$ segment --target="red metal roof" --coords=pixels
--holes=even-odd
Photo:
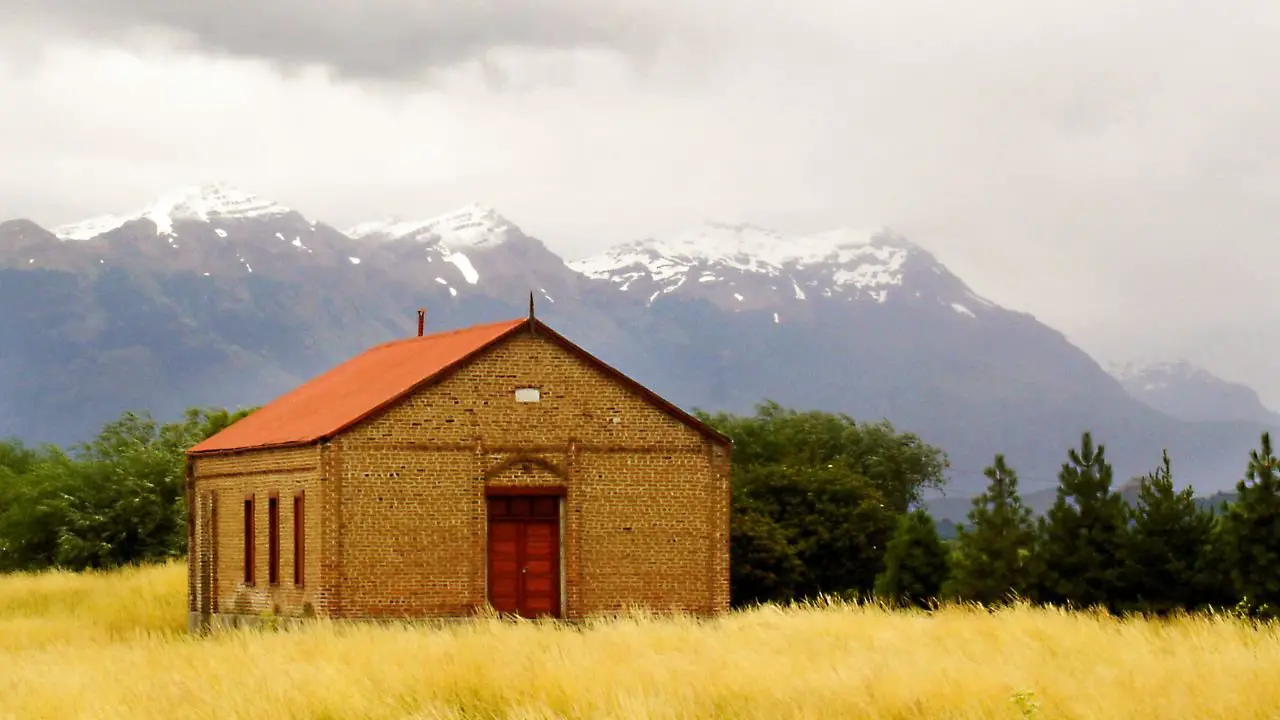
[[[277,446],[302,445],[332,436],[414,389],[418,385],[458,363],[523,325],[526,320],[513,320],[384,343],[374,347],[301,385],[190,449],[191,454],[222,452]]]
[[[381,410],[420,387],[457,368],[507,336],[532,323],[534,329],[632,388],[651,402],[715,441],[728,445],[728,438],[578,347],[536,319],[518,319],[394,341],[378,345],[303,384],[190,449],[188,454],[213,454],[273,447],[300,446],[330,438]]]

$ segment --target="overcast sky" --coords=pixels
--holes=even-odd
[[[226,180],[339,226],[390,214],[430,216],[474,200],[489,203],[566,257],[710,219],[754,222],[788,232],[845,224],[893,226],[928,248],[979,292],[1011,308],[1032,312],[1101,359],[1187,357],[1228,378],[1249,382],[1280,406],[1280,175],[1280,7],[1276,0],[893,0],[677,0],[402,1],[396,0],[0,0],[0,217],[27,216],[48,227],[100,213],[133,209],[174,185]]]

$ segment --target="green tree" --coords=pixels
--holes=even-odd
[[[62,451],[50,448],[33,456],[28,455],[20,462],[8,467],[0,467],[0,571],[31,570],[49,567],[56,563],[59,534],[65,523],[65,502],[77,489],[65,469],[70,461]]]
[[[770,466],[745,469],[735,476],[733,507],[734,546],[742,549],[747,531],[752,531],[754,555],[731,556],[731,588],[735,602],[772,601],[812,598],[820,594],[859,595],[869,593],[882,563],[886,544],[893,528],[894,515],[886,509],[878,493],[863,478],[839,469]],[[773,593],[763,595],[759,589],[761,573],[778,578]]]
[[[846,416],[820,412],[796,412],[766,401],[752,416],[698,413],[701,418],[733,439],[731,546],[732,590],[735,603],[811,597],[819,593],[870,594],[897,516],[920,497],[924,489],[943,486],[946,455],[909,434],[895,432],[887,423],[859,425]]]
[[[147,414],[128,413],[106,425],[94,440],[79,449],[80,493],[66,500],[66,520],[59,539],[58,564],[69,567],[109,567],[131,562],[183,556],[186,550],[185,451],[190,447],[250,413],[249,409],[233,413],[223,409],[188,408],[181,421],[160,425]]]
[[[0,441],[0,570],[6,569],[5,559],[10,550],[5,544],[3,528],[18,523],[26,523],[19,508],[23,506],[26,493],[26,476],[43,456],[41,452],[27,447],[21,442],[15,441]]]
[[[1230,601],[1230,596],[1222,591],[1228,580],[1223,572],[1215,532],[1215,518],[1212,512],[1197,505],[1192,487],[1175,491],[1170,459],[1166,449],[1159,467],[1139,480],[1125,559],[1125,584],[1131,600],[1127,607],[1135,610],[1164,614],[1179,608],[1190,610],[1211,605],[1221,606]]]
[[[758,405],[753,416],[699,413],[699,417],[734,440],[733,460],[735,469],[766,465],[840,469],[866,479],[879,494],[891,512],[902,513],[921,500],[923,490],[943,488],[949,460],[944,452],[923,442],[914,434],[896,431],[889,422],[859,424],[846,415],[815,411],[799,411],[783,408],[773,401]]]
[[[9,444],[0,450],[0,531],[0,569],[37,569],[56,565],[73,569],[106,567],[183,555],[185,551],[185,450],[248,414],[252,410],[190,409],[179,422],[160,424],[145,414],[127,413],[107,424],[93,440],[75,448],[71,454],[54,449],[33,455]]]
[[[22,442],[15,440],[0,440],[0,473],[8,473],[9,477],[25,474],[43,457],[42,451],[27,447]]]
[[[1272,450],[1270,433],[1263,433],[1260,448],[1251,452],[1245,478],[1237,483],[1238,500],[1229,507],[1223,527],[1231,577],[1236,591],[1249,610],[1260,616],[1280,616],[1280,471],[1280,466]]]
[[[888,543],[884,563],[884,570],[877,576],[874,587],[876,596],[892,603],[925,607],[938,598],[941,589],[948,576],[948,551],[938,536],[934,521],[924,509],[916,509],[899,517],[897,528]]]
[[[738,606],[774,601],[783,601],[796,597],[800,588],[806,581],[806,569],[798,554],[786,527],[772,516],[768,507],[748,498],[735,499],[730,538],[731,575],[731,597]]]
[[[1081,448],[1069,450],[1069,462],[1062,465],[1055,502],[1039,522],[1038,560],[1043,570],[1039,587],[1041,601],[1064,604],[1082,608],[1101,605],[1114,611],[1123,599],[1122,572],[1127,530],[1127,508],[1121,496],[1112,489],[1112,469],[1105,457],[1105,448],[1102,444],[1095,447],[1090,432],[1082,435]]]
[[[973,499],[966,523],[958,527],[951,576],[943,591],[944,596],[990,605],[1003,603],[1015,596],[1028,596],[1033,588],[1035,573],[1033,552],[1035,543],[1035,527],[1031,509],[1023,503],[1018,493],[1016,471],[1008,466],[1003,455],[997,454],[992,465],[983,472],[990,481],[986,490]]]

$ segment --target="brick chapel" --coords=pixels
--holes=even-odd
[[[347,618],[435,618],[473,615],[489,609],[516,616],[577,619],[639,606],[657,612],[720,613],[729,606],[729,439],[569,341],[533,316],[526,318],[425,335],[419,310],[418,336],[378,345],[295,388],[187,452],[190,626],[195,630],[264,616]]]

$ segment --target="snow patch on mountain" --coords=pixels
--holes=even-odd
[[[1203,382],[1224,382],[1208,371],[1185,360],[1180,360],[1110,362],[1106,368],[1110,374],[1127,387],[1147,391],[1161,390],[1180,382],[1196,381]]]
[[[902,284],[904,266],[911,249],[910,244],[886,232],[843,228],[815,234],[788,236],[753,225],[709,223],[702,227],[664,239],[648,239],[615,246],[598,255],[570,262],[569,267],[589,277],[608,280],[628,289],[634,281],[643,278],[658,283],[664,292],[671,292],[695,274],[699,283],[716,282],[721,278],[709,267],[789,279],[797,300],[804,300],[807,294],[792,274],[818,267],[832,268],[830,279],[835,288],[864,290],[882,303],[885,297],[885,287]]]
[[[236,219],[274,217],[292,212],[289,208],[224,183],[211,183],[180,188],[165,194],[149,206],[136,213],[118,216],[114,215],[102,216],[55,228],[54,234],[62,240],[88,240],[137,220],[149,219],[157,226],[157,235],[172,235],[174,223],[179,220],[191,220],[208,221],[214,218]]]
[[[446,248],[480,248],[500,245],[519,231],[517,227],[491,207],[474,203],[445,214],[425,220],[405,220],[398,218],[366,222],[349,228],[345,233],[351,238],[378,241],[387,241],[407,238],[426,243],[438,243]]]
[[[877,265],[901,265],[901,252],[894,248],[873,248],[871,241],[875,234],[844,229],[813,235],[787,237],[773,231],[748,225],[709,224],[665,239],[649,239],[618,245],[599,255],[570,262],[571,267],[592,277],[608,278],[620,269],[641,266],[648,269],[656,281],[679,277],[698,265],[720,265],[743,271],[773,275],[782,274],[787,266],[801,267],[822,262],[838,262],[842,264],[861,258],[875,258]],[[846,281],[857,281],[851,275]]]
[[[473,285],[477,284],[479,278],[479,274],[470,260],[465,254],[458,252],[446,252],[443,259],[447,262],[454,264],[462,274],[466,282]]]

